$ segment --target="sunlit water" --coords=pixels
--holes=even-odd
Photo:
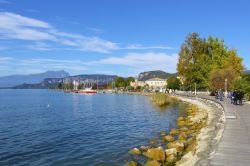
[[[157,138],[160,131],[168,131],[175,126],[177,117],[182,113],[185,108],[185,104],[181,103],[177,103],[165,108],[159,108],[151,104],[149,97],[140,96],[108,94],[88,95],[84,95],[65,93],[59,91],[47,90],[0,90],[0,165],[61,165],[109,165],[122,165],[131,159],[131,155],[127,154],[129,149],[143,145],[148,145],[151,138]]]

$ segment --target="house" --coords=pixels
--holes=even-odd
[[[143,87],[144,86],[147,84],[143,81],[139,81],[136,79],[135,78],[135,82],[130,82],[130,86],[135,87],[135,88],[139,86]]]
[[[165,92],[167,83],[166,80],[166,79],[157,78],[154,78],[150,79],[145,81],[145,83],[150,87],[148,88],[152,91],[159,92]]]
[[[145,81],[145,82],[149,87],[154,88],[159,88],[166,87],[167,84],[166,79],[157,78],[154,78],[150,79]]]

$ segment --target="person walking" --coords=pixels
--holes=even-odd
[[[231,104],[234,104],[234,91],[230,91],[230,96]]]

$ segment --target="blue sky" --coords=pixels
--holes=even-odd
[[[194,32],[198,32],[202,37],[206,37],[210,35],[224,39],[226,44],[231,48],[236,48],[240,56],[244,58],[244,66],[250,70],[250,1],[244,0],[208,0],[210,1],[192,0],[187,1],[181,0],[126,0],[122,1],[114,0],[76,0],[72,1],[60,0],[35,0],[0,0],[0,76],[15,74],[22,74],[37,73],[49,70],[63,70],[68,71],[71,75],[99,73],[106,74],[115,74],[123,76],[135,76],[142,71],[155,70],[159,69],[168,72],[176,72],[176,66],[178,59],[178,53],[181,45],[189,33]]]

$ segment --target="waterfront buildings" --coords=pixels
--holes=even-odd
[[[130,85],[136,88],[137,87],[139,86],[143,87],[147,86],[149,90],[154,91],[164,92],[166,89],[167,81],[166,79],[156,78],[152,78],[150,79],[145,81],[141,81],[135,80],[135,82],[131,82]]]

